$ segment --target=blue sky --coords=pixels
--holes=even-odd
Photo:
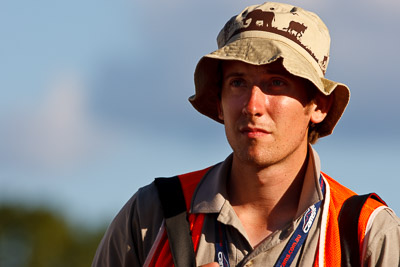
[[[247,5],[258,3],[254,1],[210,0],[201,1],[89,0],[50,1],[5,0],[0,3],[0,93],[0,201],[49,206],[74,221],[90,224],[107,224],[116,213],[136,190],[159,176],[169,176],[202,168],[223,160],[230,152],[222,126],[197,113],[186,99],[194,92],[193,79],[194,68],[200,57],[216,48],[215,38],[227,19],[241,11]],[[315,147],[321,157],[323,170],[358,193],[377,192],[400,214],[400,203],[397,198],[399,184],[398,173],[400,142],[400,108],[398,104],[400,93],[398,82],[400,3],[396,0],[376,1],[372,0],[336,1],[301,0],[290,2],[315,12],[326,22],[332,37],[331,58],[326,77],[348,84],[352,93],[350,104],[333,135],[322,139]]]

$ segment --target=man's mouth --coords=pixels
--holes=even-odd
[[[263,128],[250,126],[240,127],[240,132],[250,138],[255,138],[264,136],[269,134],[271,133]]]

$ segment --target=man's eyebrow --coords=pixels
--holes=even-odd
[[[266,69],[259,73],[263,74],[276,75],[284,76],[288,76],[288,72],[285,70]],[[245,76],[245,73],[243,72],[231,72],[225,75],[224,73],[223,77],[224,79],[234,77],[241,77]]]
[[[225,75],[224,73],[223,77],[224,79],[234,77],[241,77],[245,75],[243,72],[231,72]]]
[[[264,69],[263,74],[279,75],[285,76],[289,74],[288,73],[285,69]]]

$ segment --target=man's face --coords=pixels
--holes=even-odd
[[[302,79],[292,75],[284,69],[280,61],[265,65],[259,66],[252,65],[238,61],[224,61],[222,65],[222,84],[221,101],[219,105],[219,118],[223,120],[228,141],[233,149],[235,157],[241,161],[264,167],[277,163],[293,155],[297,155],[300,150],[304,153],[307,148],[307,134],[309,122],[314,120],[316,105],[312,102],[308,104],[306,83]]]

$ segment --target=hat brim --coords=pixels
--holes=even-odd
[[[332,133],[335,126],[342,115],[350,99],[350,90],[346,85],[326,79],[318,74],[310,61],[287,44],[278,40],[263,39],[257,38],[243,38],[232,42],[217,50],[203,57],[199,62],[196,67],[194,78],[196,93],[188,99],[194,108],[203,114],[218,122],[223,123],[218,117],[218,104],[222,74],[219,68],[219,63],[223,60],[236,60],[255,65],[262,65],[271,63],[282,57],[282,64],[288,72],[294,75],[308,80],[325,95],[333,95],[333,102],[331,108],[323,122],[320,123],[317,128],[320,137],[328,135]]]

